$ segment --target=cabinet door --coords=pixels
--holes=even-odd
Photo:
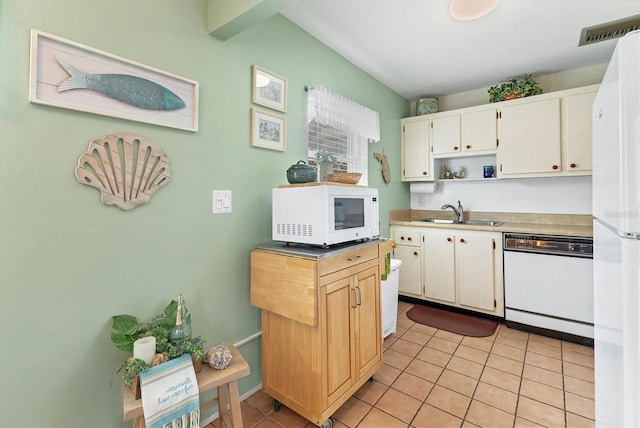
[[[323,316],[319,317],[324,321],[324,328],[326,336],[326,349],[321,351],[326,354],[327,390],[328,404],[330,404],[343,394],[351,386],[353,373],[352,369],[351,352],[352,332],[354,323],[352,306],[355,306],[355,290],[350,276],[329,284],[322,288],[322,298],[324,302]]]
[[[454,235],[449,232],[430,232],[424,233],[425,247],[424,260],[424,293],[426,297],[446,302],[455,303],[456,299],[455,286],[455,266],[454,259],[455,255],[454,246]]]
[[[560,123],[560,102],[558,98],[548,100],[528,103],[502,108],[499,115],[498,126],[498,136],[499,140],[498,153],[500,167],[499,171],[500,175],[523,174],[534,174],[560,172],[561,164]]]
[[[399,277],[399,292],[406,295],[418,296],[422,296],[422,273],[421,266],[422,252],[420,247],[414,247],[410,246],[398,245],[394,251],[394,257],[402,261],[401,274]]]
[[[430,122],[426,119],[416,121],[409,121],[403,122],[402,155],[402,181],[428,180],[433,179],[430,163],[431,163],[429,140]]]
[[[380,289],[380,280],[378,267],[368,269],[357,274],[354,279],[355,297],[354,319],[353,340],[355,379],[360,379],[364,374],[375,366],[381,359],[381,340]]]
[[[458,301],[460,305],[492,311],[495,307],[495,289],[494,260],[495,254],[493,237],[470,236],[460,233],[456,238],[455,248],[456,262],[456,272],[458,291]]]
[[[476,112],[467,113],[462,116],[462,149],[466,152],[471,152],[491,150],[495,150],[497,143],[497,124],[496,109],[490,109]]]
[[[431,120],[431,142],[433,155],[455,153],[461,152],[461,144],[460,115],[456,115],[454,116],[435,118]]]
[[[563,100],[564,104],[563,115],[563,132],[565,152],[564,166],[564,170],[568,172],[590,172],[592,169],[592,106],[597,92],[581,94],[566,97]]]

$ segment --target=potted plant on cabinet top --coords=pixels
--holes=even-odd
[[[529,96],[541,94],[542,90],[531,74],[526,74],[517,79],[514,78],[500,84],[492,86],[488,89],[489,99],[490,102],[496,102]]]

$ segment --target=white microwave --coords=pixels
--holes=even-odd
[[[272,190],[272,240],[315,245],[325,247],[350,241],[376,239],[379,237],[379,217],[378,190],[361,186],[315,184],[284,186]]]

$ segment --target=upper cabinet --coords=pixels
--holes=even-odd
[[[463,147],[465,152],[471,154],[478,154],[495,153],[497,145],[497,137],[496,132],[497,128],[496,121],[497,112],[495,108],[488,108],[484,107],[482,110],[474,111],[470,111],[462,115],[462,131]]]
[[[433,162],[430,152],[430,120],[424,116],[419,116],[410,118],[402,119],[401,157],[402,181],[432,181],[435,179],[433,175]]]
[[[498,137],[499,141],[498,160],[498,172],[500,176],[527,174],[545,174],[559,171],[561,167],[560,105],[560,99],[555,98],[547,100],[522,104],[500,108],[498,115]]]
[[[432,153],[434,158],[451,157],[458,155],[466,156],[470,155],[495,153],[497,143],[496,136],[496,109],[483,107],[479,110],[471,110],[451,115],[448,111],[438,116],[434,115],[431,119],[431,133]]]
[[[432,154],[434,155],[459,153],[462,151],[461,144],[461,135],[460,114],[442,117],[435,117],[431,119]]]
[[[433,168],[433,160],[440,162],[447,159],[484,156],[495,156],[497,178],[536,177],[590,175],[592,166],[591,110],[599,85],[584,87],[480,106],[403,119],[402,153],[403,181],[422,181],[439,179]]]
[[[568,96],[563,99],[564,106],[562,120],[563,127],[562,132],[564,144],[563,163],[563,170],[572,173],[584,173],[591,174],[592,166],[592,107],[597,91],[594,91]]]

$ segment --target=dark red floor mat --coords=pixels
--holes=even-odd
[[[455,312],[432,307],[424,305],[417,304],[407,312],[407,317],[415,322],[462,335],[474,337],[482,337],[491,336],[496,330],[498,323],[494,321]]]

